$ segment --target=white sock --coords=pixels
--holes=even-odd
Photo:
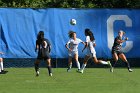
[[[86,66],[86,64],[83,64],[81,68],[81,70],[84,70]]]
[[[108,62],[104,61],[100,61],[101,64],[108,65]]]
[[[0,66],[0,73],[1,71],[1,64]]]
[[[79,61],[76,62],[78,69],[80,69],[80,65]]]
[[[1,70],[5,70],[3,68],[3,62],[0,62],[1,68]]]
[[[69,68],[71,69],[72,68],[72,64],[69,64]]]

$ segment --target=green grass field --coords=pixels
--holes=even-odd
[[[140,69],[136,68],[132,70],[134,70],[132,73],[128,72],[126,68],[121,68],[123,69],[117,68],[115,69],[113,73],[110,73],[108,68],[86,68],[84,73],[83,74],[79,73],[77,73],[75,68],[73,68],[71,72],[66,72],[66,68],[53,68],[53,77],[49,77],[46,68],[41,68],[40,71],[40,75],[39,77],[35,77],[35,75],[34,68],[7,68],[8,73],[4,74],[0,74],[0,93],[140,93]]]

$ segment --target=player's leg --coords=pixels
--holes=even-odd
[[[95,57],[94,55],[93,60],[95,64],[100,64],[107,65],[111,66],[110,61],[108,61],[98,60],[96,56]]]
[[[0,58],[0,72],[3,72],[4,71],[3,62],[3,58]]]
[[[40,60],[38,59],[37,58],[34,64],[36,73],[36,76],[39,76],[39,66]]]
[[[112,65],[112,69],[110,69],[110,72],[113,72],[115,66],[118,60],[118,56],[116,52],[114,52],[113,54],[112,52],[113,61]]]
[[[72,56],[69,56],[68,61],[68,65],[67,72],[69,72],[71,70],[72,66]]]
[[[126,66],[127,66],[129,72],[132,72],[134,70],[130,69],[130,65],[128,61],[127,60],[126,56],[122,53],[120,55],[119,53],[119,58],[123,61],[124,61]]]
[[[0,57],[0,74],[2,71],[1,64],[2,60]]]
[[[90,57],[91,56],[85,55],[84,60],[84,61],[80,70],[80,71],[82,74],[84,70]]]
[[[52,70],[51,63],[51,59],[49,58],[50,59],[46,59],[46,62],[48,66],[47,69],[48,67],[49,76],[52,76]]]
[[[112,65],[111,65],[110,61],[108,61],[98,60],[96,56],[94,56],[93,59],[94,63],[97,64],[101,64],[110,66],[110,69],[112,69]]]
[[[80,64],[78,58],[78,53],[75,53],[74,56],[75,61],[79,72],[80,69]]]

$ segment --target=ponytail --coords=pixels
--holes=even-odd
[[[94,36],[91,30],[87,28],[86,30],[85,28],[85,34],[86,36],[90,36],[90,40],[93,41],[95,40]]]

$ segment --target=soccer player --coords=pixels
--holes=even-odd
[[[87,51],[87,52],[85,56],[83,64],[80,70],[80,71],[82,74],[86,66],[89,59],[92,58],[94,62],[94,63],[98,64],[109,65],[111,67],[112,67],[110,61],[105,62],[107,61],[98,60],[96,56],[96,52],[94,47],[96,46],[95,39],[93,33],[89,30],[91,29],[85,29],[86,42],[85,46],[82,51],[82,53],[85,49],[86,47]]]
[[[112,52],[113,62],[114,60],[113,66],[111,70],[112,73],[113,71],[113,70],[117,61],[118,61],[118,57],[119,58],[123,61],[124,61],[127,67],[129,72],[132,72],[134,70],[130,69],[130,67],[129,63],[126,58],[126,57],[123,52],[122,49],[122,43],[128,40],[127,36],[124,40],[122,39],[124,34],[125,34],[125,32],[121,30],[118,32],[118,36],[115,38],[114,43],[112,48]]]
[[[0,57],[0,73],[3,73],[4,71],[3,63],[3,59],[4,58]],[[5,54],[2,52],[0,52],[0,54]]]
[[[68,63],[68,67],[67,72],[69,72],[71,70],[72,66],[72,57],[74,57],[74,59],[76,62],[76,63],[78,70],[77,71],[81,70],[80,69],[80,64],[78,60],[78,47],[79,43],[81,43],[85,44],[82,40],[76,37],[76,32],[71,31],[67,34],[69,34],[69,38],[70,38],[68,42],[67,42],[65,46],[68,50],[68,56],[69,54]]]
[[[50,53],[51,49],[51,45],[48,39],[44,38],[44,32],[42,31],[41,30],[38,34],[36,42],[36,46],[35,51],[39,50],[38,51],[37,61],[36,59],[35,63],[35,66],[36,76],[39,76],[39,64],[41,60],[47,61],[46,62],[48,65],[47,69],[48,67],[49,76],[52,76],[51,61]]]

